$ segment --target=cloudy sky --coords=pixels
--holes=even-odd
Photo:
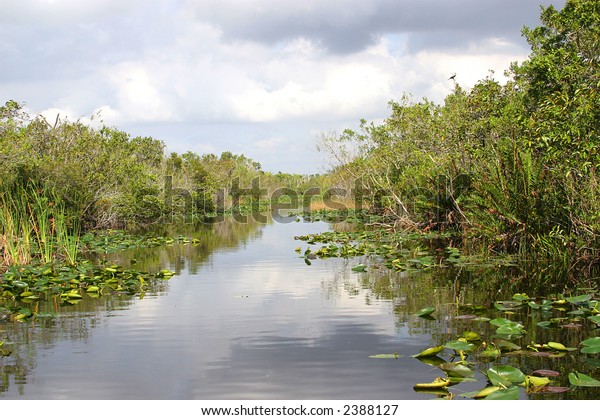
[[[564,0],[149,0],[0,0],[0,101],[12,99],[25,103],[28,110],[54,120],[57,113],[72,120],[98,114],[104,123],[136,135],[148,135],[165,141],[168,151],[220,154],[223,150],[244,154],[262,163],[264,170],[303,173],[321,172],[327,168],[327,158],[315,150],[315,143],[321,134],[356,127],[360,119],[377,120],[388,116],[388,102],[405,94],[441,101],[454,87],[448,77],[455,72],[459,83],[467,88],[493,71],[499,80],[511,62],[524,60],[530,51],[520,32],[523,26],[538,26],[541,5],[564,6]]]

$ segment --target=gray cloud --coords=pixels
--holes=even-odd
[[[376,0],[365,2],[346,0],[321,1],[317,0],[306,0],[298,2],[260,0],[248,2],[225,2],[218,0],[210,0],[193,7],[197,19],[217,25],[222,30],[225,40],[245,40],[268,44],[273,44],[300,37],[312,40],[334,54],[345,54],[359,51],[377,41],[382,34],[399,33],[412,34],[409,49],[414,51],[441,44],[461,46],[489,37],[501,37],[519,43],[521,27],[526,26],[536,26],[539,22],[540,4],[549,5],[552,1],[510,0],[460,0],[450,1],[428,0]],[[553,3],[558,7],[562,7],[564,0]]]

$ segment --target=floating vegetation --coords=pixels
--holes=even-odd
[[[431,389],[442,389],[444,393],[432,393],[436,398],[519,399],[523,394],[530,395],[567,393],[579,387],[600,387],[599,360],[593,357],[600,352],[600,338],[596,321],[598,314],[598,290],[587,289],[585,294],[557,295],[540,300],[523,293],[517,293],[509,300],[492,302],[488,309],[474,305],[455,305],[458,311],[478,312],[479,316],[472,314],[460,314],[452,318],[467,327],[476,329],[467,329],[451,338],[411,356],[428,366],[434,366],[444,374],[436,374],[434,381],[414,384],[415,392]],[[464,382],[482,382],[482,387],[472,392],[457,391]],[[414,315],[426,322],[435,307],[424,307]],[[582,326],[581,331],[564,336],[564,327],[576,323]],[[551,318],[550,326],[541,326],[534,321],[540,317]],[[534,342],[535,337],[545,337],[544,341]],[[548,367],[533,369],[528,367],[541,365]],[[570,356],[567,363],[559,362]],[[488,318],[481,314],[492,314]]]
[[[0,277],[0,306],[10,319],[14,321],[25,321],[47,316],[36,311],[34,303],[52,298],[58,299],[59,303],[73,305],[79,303],[85,295],[92,298],[96,298],[106,294],[124,294],[133,295],[143,293],[148,282],[154,279],[167,280],[176,274],[168,269],[163,269],[155,273],[149,273],[116,265],[98,265],[85,260],[75,265],[59,265],[55,264],[12,266]]]
[[[426,241],[450,240],[454,235],[443,233],[415,233],[395,232],[380,228],[371,228],[357,222],[355,231],[346,232],[332,231],[298,236],[294,239],[303,241],[310,245],[322,244],[320,248],[314,251],[309,247],[310,253],[316,258],[324,259],[329,258],[351,258],[364,256],[372,257],[381,262],[383,266],[396,271],[409,271],[448,267],[487,266],[511,266],[515,264],[511,256],[494,259],[487,257],[462,255],[459,249],[451,246],[447,246],[434,252],[426,245]],[[302,253],[300,246],[295,252]]]
[[[185,236],[166,237],[164,236],[155,236],[150,234],[136,235],[128,233],[124,231],[112,230],[101,232],[89,232],[81,236],[80,241],[81,247],[80,252],[84,254],[93,252],[109,254],[133,248],[150,248],[168,246],[172,246],[178,244],[185,244],[198,245],[202,242],[196,238],[192,238]]]

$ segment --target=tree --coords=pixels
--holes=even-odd
[[[529,58],[520,65],[514,64],[511,69],[518,87],[523,90],[525,108],[523,118],[526,130],[527,144],[550,169],[561,172],[563,176],[570,173],[584,174],[600,167],[600,156],[597,152],[599,141],[600,115],[600,0],[568,0],[562,10],[558,11],[552,6],[542,9],[541,17],[542,25],[534,29],[524,28],[523,33],[532,48]]]

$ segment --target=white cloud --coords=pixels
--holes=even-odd
[[[270,137],[272,138],[267,138],[256,141],[255,146],[259,149],[265,149],[270,150],[286,142],[283,138],[279,137]]]
[[[96,3],[73,0],[35,1],[5,0],[0,18],[0,53],[3,57],[0,79],[1,100],[16,99],[49,116],[58,112],[71,118],[88,117],[101,109],[101,119],[124,130],[162,138],[171,149],[209,150],[256,153],[271,161],[261,161],[265,169],[283,170],[282,161],[289,167],[292,158],[317,161],[311,150],[316,131],[337,130],[349,123],[387,117],[389,101],[405,93],[440,101],[454,88],[448,78],[454,71],[461,86],[469,87],[493,69],[499,79],[512,61],[525,59],[527,51],[518,33],[508,35],[539,12],[537,4],[513,0],[486,2],[459,0],[454,8],[440,0],[428,0],[421,3],[386,0],[359,2],[343,0],[324,2],[318,0],[274,2],[265,0],[149,2],[110,0]],[[289,157],[288,144],[305,151]],[[425,16],[421,21],[410,16]],[[459,12],[469,9],[464,17]]]

